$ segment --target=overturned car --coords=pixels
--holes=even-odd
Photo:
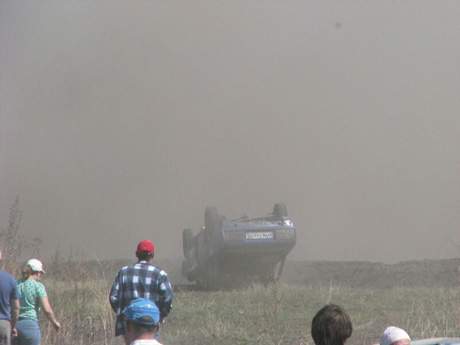
[[[183,250],[185,258],[182,264],[182,273],[188,280],[197,282],[202,288],[209,289],[223,287],[233,287],[240,286],[246,283],[256,281],[267,284],[280,278],[286,257],[296,243],[296,231],[284,204],[278,203],[274,205],[273,212],[263,217],[251,218],[247,216],[232,220],[220,215],[215,207],[207,207],[205,211],[205,226],[194,236],[191,229],[183,229]]]

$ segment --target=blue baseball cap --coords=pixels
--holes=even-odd
[[[124,309],[122,313],[124,314],[126,318],[135,323],[150,326],[155,326],[159,321],[160,317],[160,313],[158,308],[154,302],[148,299],[138,298],[139,299],[132,300],[129,306]]]

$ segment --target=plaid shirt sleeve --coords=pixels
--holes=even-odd
[[[159,275],[158,280],[158,290],[161,296],[159,301],[158,306],[160,310],[160,318],[162,319],[167,316],[168,316],[170,311],[172,307],[172,303],[174,296],[169,278],[166,272],[162,270]]]
[[[120,271],[116,276],[113,283],[111,290],[110,289],[109,299],[112,310],[117,313],[118,304],[119,298],[118,299],[119,285],[119,281]]]

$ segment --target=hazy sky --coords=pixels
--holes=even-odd
[[[0,1],[0,227],[7,227],[10,206],[18,195],[23,215],[20,230],[25,237],[43,239],[41,257],[52,256],[57,249],[82,251],[100,259],[132,258],[138,241],[148,237],[155,242],[157,258],[182,257],[182,229],[191,226],[196,232],[203,223],[205,206],[214,206],[229,218],[246,214],[259,216],[271,211],[275,203],[284,201],[297,228],[298,243],[288,258],[299,260],[362,260],[390,262],[415,259],[460,257],[460,251],[451,243],[460,244],[460,1],[13,1]]]

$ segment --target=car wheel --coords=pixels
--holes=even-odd
[[[274,216],[278,218],[287,217],[288,215],[286,206],[282,203],[278,203],[274,205],[273,214]]]
[[[204,287],[208,290],[211,290],[215,288],[216,287],[215,282],[215,263],[213,259],[212,259],[206,263],[206,268],[205,266],[206,271],[205,275],[206,275],[205,279],[206,283],[206,287]]]
[[[188,254],[191,248],[192,248],[193,234],[192,229],[191,229],[188,228],[183,230],[183,249],[184,257],[187,258],[188,258]]]
[[[218,227],[220,221],[220,217],[219,215],[216,207],[206,207],[205,212],[205,228],[206,240],[209,240],[212,236],[214,229]]]
[[[197,236],[196,243],[196,257],[198,265],[203,266],[206,262],[208,258],[209,248],[208,250],[208,245],[205,240],[204,235],[201,231]]]

